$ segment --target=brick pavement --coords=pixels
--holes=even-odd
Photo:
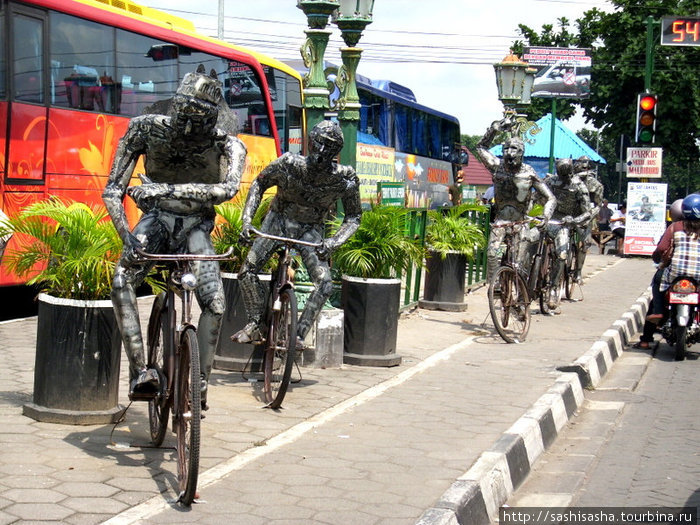
[[[519,345],[506,345],[492,331],[483,287],[468,296],[468,312],[416,311],[400,320],[398,353],[404,357],[401,366],[390,368],[344,366],[339,369],[302,368],[303,380],[291,388],[282,411],[261,410],[259,386],[236,372],[213,372],[209,411],[203,423],[201,472],[202,502],[185,511],[173,505],[175,478],[174,438],[169,434],[162,449],[149,448],[145,404],[132,404],[124,424],[81,427],[37,422],[22,415],[22,404],[31,400],[36,322],[32,319],[0,324],[6,366],[0,372],[0,472],[0,524],[25,522],[112,523],[414,523],[441,501],[444,493],[524,414],[533,408],[562,375],[555,368],[569,364],[585,353],[644,292],[654,270],[648,260],[590,255],[585,269],[584,302],[563,303],[561,317],[534,316],[527,342]],[[121,402],[126,405],[126,358],[122,359]]]

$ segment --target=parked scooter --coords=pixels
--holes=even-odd
[[[677,277],[667,291],[668,318],[666,322],[660,329],[661,334],[668,344],[674,347],[676,361],[685,360],[687,348],[700,341],[700,282],[688,277]]]

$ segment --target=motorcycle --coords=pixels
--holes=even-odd
[[[668,317],[666,322],[661,328],[661,334],[668,344],[674,347],[676,361],[685,360],[687,348],[693,344],[700,341],[700,282],[688,277],[681,276],[675,279],[667,291],[667,296]]]

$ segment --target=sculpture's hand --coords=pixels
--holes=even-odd
[[[244,223],[242,227],[241,232],[239,235],[239,243],[243,245],[248,246],[252,244],[252,225],[248,223]]]
[[[127,235],[127,240],[124,244],[124,256],[126,260],[130,263],[132,263],[140,259],[140,258],[136,252],[136,248],[143,250],[145,249],[144,242],[143,244],[142,240],[130,233]]]
[[[168,184],[154,183],[138,185],[127,188],[127,193],[134,201],[141,210],[147,210],[152,209],[159,200],[173,191],[171,189]]]
[[[336,243],[330,238],[323,240],[322,245],[316,248],[316,252],[319,258],[323,260],[328,260],[333,251],[337,248]]]

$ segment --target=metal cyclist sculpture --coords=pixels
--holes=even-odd
[[[124,346],[129,359],[130,377],[130,399],[143,399],[152,397],[158,389],[159,378],[156,369],[146,369],[143,338],[140,326],[135,292],[153,264],[138,259],[135,248],[154,253],[175,253],[214,254],[210,237],[215,218],[214,206],[232,198],[238,191],[247,151],[242,141],[215,127],[223,95],[214,70],[207,76],[202,65],[196,72],[186,74],[172,101],[170,116],[150,114],[133,118],[119,144],[103,197],[106,206],[125,247],[115,270],[112,298]],[[202,310],[198,325],[197,337],[201,354],[202,404],[206,408],[206,387],[211,369],[225,306],[224,294],[217,261],[199,261],[193,264],[197,278],[196,296]],[[123,201],[128,192],[144,215],[130,232]],[[143,154],[146,172],[139,186],[128,188],[138,160]]]
[[[270,163],[251,184],[243,214],[242,243],[251,243],[251,223],[265,190],[276,186],[277,192],[261,227],[264,233],[302,240],[311,243],[321,243],[320,247],[299,246],[300,255],[315,287],[308,299],[297,326],[298,346],[302,342],[332,291],[329,257],[334,250],[345,242],[359,227],[361,216],[359,181],[352,167],[339,165],[334,160],[343,146],[344,138],[339,125],[331,121],[322,121],[309,132],[309,156],[287,153]],[[263,314],[265,291],[257,275],[279,246],[279,241],[257,236],[239,273],[239,280],[249,323],[231,338],[240,343],[256,342],[261,339],[260,322]],[[342,202],[344,213],[343,223],[332,237],[324,238],[324,229],[339,198]]]

